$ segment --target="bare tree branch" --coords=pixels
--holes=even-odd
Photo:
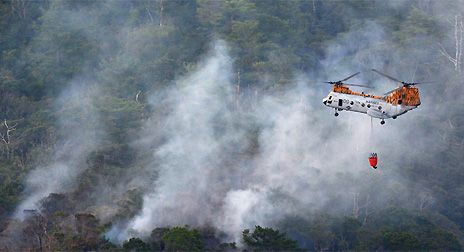
[[[141,92],[140,89],[138,93],[137,93],[135,98],[137,103],[138,103],[139,96]]]
[[[442,50],[439,51],[447,58],[455,65],[456,65],[456,60],[449,55],[444,47],[441,43],[438,43],[442,49]]]
[[[6,134],[0,133],[0,139],[4,142],[6,149],[7,158],[9,159],[11,156],[10,146],[11,140],[11,132],[16,130],[16,128],[14,128],[18,125],[16,124],[13,126],[9,126],[6,119],[4,119],[4,123],[3,124],[6,128]]]
[[[462,46],[464,38],[464,24],[460,15],[455,15],[454,17],[455,21],[453,25],[450,21],[450,24],[455,27],[454,28],[455,54],[454,58],[447,52],[445,48],[442,44],[438,43],[441,48],[440,52],[449,60],[452,62],[455,67],[455,71],[461,72],[462,58]]]
[[[163,25],[163,15],[164,9],[163,0],[160,0],[160,9],[159,22],[159,26],[162,27]]]
[[[368,194],[366,198],[366,203],[361,207],[365,208],[365,216],[363,221],[363,225],[364,225],[368,222],[367,221],[368,216],[372,213],[368,211],[368,207],[372,202],[370,200],[370,195]]]
[[[359,192],[355,193],[351,193],[353,194],[353,214],[354,218],[356,218],[357,219],[359,215],[359,209],[360,211],[359,202]]]
[[[154,20],[149,10],[147,9],[149,8],[145,8],[150,18],[151,22],[155,21]]]
[[[20,18],[24,20],[26,16],[26,11],[29,6],[31,2],[30,0],[10,0],[11,8],[13,12],[17,13],[17,14]]]

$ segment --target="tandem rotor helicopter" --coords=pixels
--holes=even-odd
[[[333,85],[333,89],[322,101],[324,105],[335,109],[335,116],[339,115],[338,111],[344,111],[342,110],[364,113],[372,117],[381,119],[381,125],[385,124],[385,119],[391,118],[395,119],[399,116],[404,114],[410,110],[417,108],[421,104],[419,96],[418,88],[412,86],[425,83],[407,83],[396,79],[374,69],[371,70],[391,80],[402,84],[402,85],[386,93],[382,97],[361,93],[357,93],[350,90],[348,86],[355,86],[371,88],[372,87],[354,84],[347,84],[343,82],[361,73],[358,72],[342,80],[334,82],[324,82]]]

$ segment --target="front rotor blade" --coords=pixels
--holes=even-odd
[[[346,78],[341,80],[341,82],[345,81],[361,73],[359,72],[356,73]]]
[[[395,81],[395,82],[404,83],[401,81],[396,79],[381,72],[374,69],[371,70],[379,74],[380,74],[385,77],[390,78],[388,79]]]
[[[310,84],[321,84],[321,82],[319,82],[312,80],[307,80],[291,79],[283,79],[285,80],[280,80],[280,82],[286,82],[284,83],[293,82],[304,82]]]

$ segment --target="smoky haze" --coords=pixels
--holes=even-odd
[[[157,171],[157,178],[151,187],[152,191],[144,196],[143,210],[129,223],[129,229],[141,235],[147,235],[156,227],[183,225],[212,225],[229,235],[230,241],[240,241],[241,230],[257,225],[272,226],[280,219],[289,215],[308,216],[314,211],[329,211],[335,214],[351,215],[354,194],[361,193],[365,198],[367,190],[375,204],[381,205],[393,198],[402,199],[401,195],[406,189],[403,180],[396,172],[395,163],[408,155],[417,155],[408,150],[420,148],[420,143],[414,140],[422,133],[416,133],[413,138],[408,137],[419,130],[406,116],[395,121],[389,120],[386,125],[380,127],[379,120],[371,120],[368,116],[354,113],[342,113],[337,119],[333,115],[333,111],[322,105],[321,101],[332,87],[326,85],[308,85],[296,82],[279,95],[264,95],[258,99],[252,98],[253,109],[243,112],[236,109],[232,79],[233,73],[233,63],[225,41],[216,41],[212,50],[196,72],[177,81],[176,88],[169,90],[170,104],[164,127],[147,131],[141,139],[162,135],[165,141],[153,154],[153,160],[159,165],[146,168]],[[363,50],[377,46],[381,32],[378,25],[369,22],[346,36],[364,35],[351,43],[362,43],[367,45]],[[342,79],[356,71],[356,66],[368,68],[378,58],[364,59],[366,65],[346,63],[329,63],[337,66],[329,75],[330,80]],[[342,51],[348,46],[335,41],[328,49],[328,60],[343,58]],[[367,159],[369,152],[379,152],[380,169],[375,171],[370,168]],[[237,156],[251,146],[254,136],[257,143],[256,155],[245,158]],[[128,235],[116,227],[109,235],[116,239],[127,239]],[[363,77],[355,77],[351,81],[364,82]],[[356,54],[350,57],[355,61],[360,56]],[[371,191],[374,186],[381,190]],[[414,115],[418,110],[409,112]],[[388,88],[395,88],[395,83]],[[153,96],[153,101],[160,100]]]
[[[49,163],[38,167],[29,173],[26,179],[27,186],[24,196],[25,198],[16,210],[15,217],[22,219],[24,218],[23,210],[40,210],[40,201],[51,193],[64,193],[75,188],[77,176],[85,169],[87,157],[89,153],[98,148],[100,140],[95,130],[99,123],[99,116],[92,107],[91,95],[95,95],[99,92],[91,89],[86,85],[86,81],[81,80],[72,82],[70,87],[58,97],[56,107],[60,108],[58,121],[58,126],[64,137],[57,142],[53,152],[47,157]]]
[[[325,57],[320,60],[320,70],[295,73],[296,80],[274,93],[258,90],[246,90],[247,96],[237,95],[237,72],[230,43],[222,39],[214,39],[207,54],[188,71],[167,87],[144,91],[153,112],[131,138],[131,145],[140,156],[149,156],[143,167],[117,182],[114,190],[115,198],[134,187],[142,192],[143,207],[132,219],[115,226],[104,235],[119,244],[132,237],[147,237],[154,228],[189,225],[194,226],[211,225],[226,234],[224,241],[240,243],[242,231],[255,225],[276,227],[278,221],[288,216],[300,216],[306,218],[319,211],[348,216],[353,215],[353,198],[359,195],[363,200],[368,196],[373,207],[381,207],[389,204],[417,208],[420,202],[416,201],[422,194],[431,197],[424,184],[408,182],[401,170],[401,161],[422,160],[422,153],[430,150],[430,143],[443,143],[444,133],[422,123],[430,111],[444,111],[440,104],[433,103],[433,96],[438,87],[420,87],[422,105],[395,120],[388,120],[382,127],[378,120],[363,114],[342,111],[338,117],[334,117],[334,111],[321,103],[333,86],[325,84],[307,84],[308,76],[313,82],[338,81],[358,71],[363,73],[346,82],[374,86],[373,91],[353,87],[354,91],[380,95],[400,85],[370,71],[374,68],[403,81],[425,81],[432,78],[419,66],[439,61],[429,53],[431,49],[440,49],[427,43],[435,38],[425,38],[406,54],[397,51],[388,43],[384,25],[371,21],[361,22],[325,45]],[[17,209],[15,218],[23,218],[23,209],[40,209],[40,200],[52,193],[70,193],[76,186],[76,179],[87,166],[86,162],[90,153],[98,149],[109,133],[96,133],[95,128],[102,125],[99,113],[93,108],[96,97],[102,94],[97,80],[83,80],[76,78],[60,95],[55,106],[60,116],[56,121],[63,133],[55,151],[49,154],[47,163],[37,167],[27,175],[24,199]],[[151,57],[153,61],[160,59],[161,44],[170,42],[160,39],[150,55],[137,51],[137,42],[152,39],[145,37],[145,28],[122,27],[117,36],[119,53],[101,74],[103,79],[118,82],[118,75],[111,72],[123,72],[133,65],[143,64],[142,57]],[[369,166],[368,154],[376,151],[379,156],[379,169],[374,170]],[[116,207],[106,195],[95,192],[96,201]],[[89,20],[99,26],[97,18],[80,13],[75,20]],[[400,11],[405,5],[393,0],[392,5]],[[140,77],[141,81],[150,82],[151,74]],[[95,43],[114,43],[101,38]],[[107,214],[96,215],[104,219],[111,219]],[[107,49],[100,54],[112,54]],[[139,90],[133,86],[135,96]]]

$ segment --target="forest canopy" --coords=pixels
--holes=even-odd
[[[464,130],[462,49],[464,5],[462,1],[437,1],[423,0],[389,1],[371,0],[337,1],[302,0],[286,1],[239,0],[62,1],[0,0],[0,244],[4,250],[76,250],[200,251],[365,250],[461,250],[464,239],[464,166]],[[349,81],[371,86],[374,90],[358,90],[379,95],[395,88],[397,84],[371,71],[377,69],[405,82],[432,82],[419,87],[422,104],[416,109],[382,126],[365,115],[342,112],[338,118],[320,102],[332,88],[323,82],[340,80],[357,72],[362,73]],[[379,152],[379,170],[371,170],[366,155],[374,151]]]

